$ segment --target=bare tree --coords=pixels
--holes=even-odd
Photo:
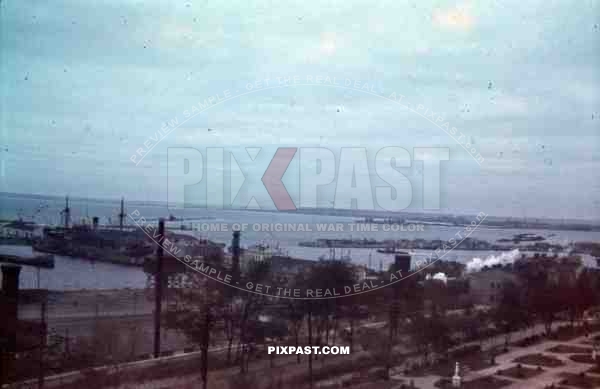
[[[247,292],[234,295],[240,308],[236,311],[239,315],[237,320],[239,328],[238,347],[238,358],[240,369],[240,373],[244,374],[247,370],[251,352],[253,351],[253,344],[257,337],[260,326],[259,322],[259,317],[266,302],[266,297],[261,294]],[[269,261],[253,261],[248,264],[244,277],[247,282],[259,283],[267,281],[270,276],[270,265]]]
[[[523,294],[519,288],[512,282],[506,282],[503,286],[500,301],[492,314],[492,319],[497,329],[501,331],[505,336],[505,342],[504,346],[507,350],[510,340],[510,334],[526,326],[528,318],[527,310]]]
[[[302,329],[305,315],[303,304],[297,300],[289,300],[286,304],[286,308],[285,317],[288,322],[291,329],[292,334],[294,338],[294,344],[297,349],[299,345],[299,341],[300,333]],[[301,355],[296,353],[297,359],[297,363],[300,363],[301,359]]]
[[[207,388],[208,356],[208,350],[211,343],[211,333],[222,316],[222,309],[225,297],[222,287],[214,281],[198,273],[189,273],[191,287],[174,290],[174,303],[170,305],[164,316],[167,327],[174,328],[184,333],[193,342],[200,345],[202,358],[200,370],[204,388]]]
[[[356,278],[353,270],[346,262],[333,260],[331,261],[322,261],[314,265],[307,274],[299,274],[295,281],[296,287],[305,290],[319,291],[331,290],[343,290],[344,286],[350,285],[354,283]],[[308,334],[307,338],[308,346],[320,345],[324,334],[327,342],[331,326],[331,321],[335,321],[341,312],[339,299],[328,299],[316,298],[314,299],[304,300],[300,305],[302,308],[302,317],[306,317]],[[313,388],[313,355],[311,352],[308,356],[309,382],[309,386]]]

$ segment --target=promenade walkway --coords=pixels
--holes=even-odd
[[[544,354],[553,357],[562,361],[564,365],[556,367],[542,367],[544,372],[534,377],[526,379],[519,379],[503,376],[496,376],[502,379],[513,382],[512,384],[502,389],[542,389],[546,386],[553,384],[557,385],[561,379],[559,373],[570,373],[577,374],[587,371],[593,366],[589,364],[577,363],[568,358],[571,354],[552,353],[547,350],[555,346],[568,344],[588,349],[591,355],[592,348],[590,344],[585,343],[594,336],[600,334],[600,332],[596,332],[588,337],[582,336],[569,341],[545,341],[528,347],[520,348],[515,348],[506,353],[499,355],[495,358],[497,365],[481,370],[468,372],[463,378],[464,382],[487,376],[494,375],[500,370],[505,370],[516,366],[515,359],[530,354]],[[408,381],[412,380],[417,388],[424,389],[435,389],[434,383],[443,377],[435,375],[430,375],[422,377],[407,377],[403,375],[397,375],[392,378]],[[524,367],[537,368],[537,366],[522,364]],[[591,374],[596,377],[600,378],[600,375]]]

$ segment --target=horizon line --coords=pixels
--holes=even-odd
[[[440,209],[436,210],[416,209],[406,209],[399,211],[390,211],[383,209],[356,209],[325,207],[299,207],[293,211],[280,211],[275,208],[271,209],[256,209],[224,208],[214,208],[209,206],[197,204],[181,204],[177,203],[177,206],[183,205],[182,209],[198,209],[232,211],[243,211],[260,212],[292,214],[304,211],[328,211],[351,212],[372,212],[398,214],[433,215],[444,216],[461,217],[476,216],[478,212],[467,210],[460,210]],[[106,197],[94,197],[72,196],[68,194],[63,195],[13,192],[0,191],[0,195],[10,195],[22,197],[36,197],[62,199],[68,196],[71,200],[101,202],[118,202],[124,199],[126,203],[149,205],[163,205],[169,208],[169,202],[162,200],[127,200],[126,196],[110,198]],[[576,222],[595,225],[600,225],[600,219],[580,219],[558,218],[514,216],[500,216],[488,214],[488,217],[506,220],[514,220],[528,222],[536,221],[557,222]]]

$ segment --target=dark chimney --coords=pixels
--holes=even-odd
[[[162,308],[163,286],[164,279],[163,274],[163,260],[164,250],[162,245],[164,241],[165,233],[165,222],[164,218],[159,218],[158,227],[159,240],[156,251],[156,262],[155,285],[155,299],[154,322],[154,358],[158,358],[160,356],[161,344],[161,316]]]
[[[0,377],[3,381],[12,369],[13,357],[17,350],[17,331],[18,299],[20,266],[6,265],[1,265],[2,275],[2,293],[0,299],[0,314],[3,318],[0,322],[0,338],[3,357],[0,361]]]
[[[94,218],[93,216],[93,230],[97,230],[98,229],[99,219],[96,215]]]
[[[233,231],[232,250],[232,271],[234,278],[239,276],[240,272],[240,231]]]
[[[402,254],[397,254],[395,257],[395,264],[394,262],[395,267],[395,271],[401,270],[401,274],[404,275],[409,273],[411,265],[411,256],[407,253],[400,253]]]
[[[12,299],[16,301],[18,297],[19,282],[19,278],[21,267],[12,265],[1,265],[2,275],[2,291],[5,298]]]

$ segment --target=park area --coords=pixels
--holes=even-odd
[[[572,337],[567,341],[557,341],[555,336],[541,337],[535,342],[527,346],[520,346],[521,342],[515,342],[507,348],[498,349],[494,352],[476,352],[451,361],[447,361],[431,366],[425,371],[421,371],[412,378],[417,388],[453,388],[451,367],[456,362],[460,362],[461,388],[510,389],[549,389],[600,388],[600,352],[593,353],[594,345],[598,346],[598,333],[591,336]],[[477,362],[471,363],[475,354],[480,358]],[[408,379],[399,374],[398,378]]]

